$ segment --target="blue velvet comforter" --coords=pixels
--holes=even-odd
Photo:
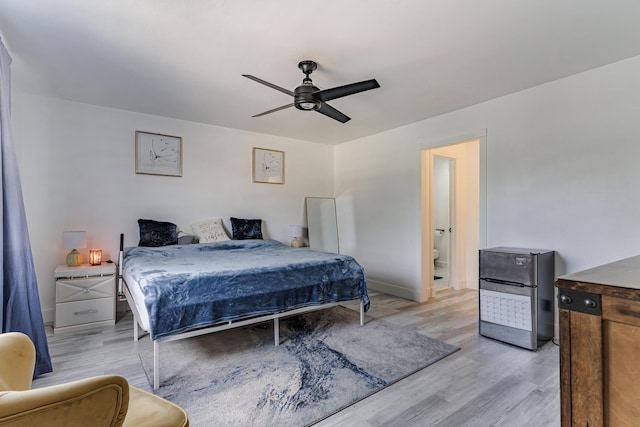
[[[363,299],[366,311],[369,307],[364,270],[351,256],[326,253],[303,249],[293,249],[273,240],[232,240],[214,243],[157,247],[136,247],[126,248],[123,260],[123,267],[142,289],[151,324],[151,338],[156,339],[195,328],[209,326],[220,322],[284,311],[290,309],[332,302]]]

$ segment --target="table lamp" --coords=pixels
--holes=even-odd
[[[290,237],[292,237],[291,246],[291,247],[295,248],[299,248],[303,246],[303,243],[301,239],[302,235],[302,226],[298,225],[290,225],[289,230]]]
[[[68,266],[73,267],[78,266],[82,264],[82,256],[77,249],[86,247],[86,231],[64,231],[63,234],[63,249],[71,249],[71,252],[67,255],[66,260]]]
[[[89,254],[89,264],[94,266],[101,265],[102,261],[102,250],[98,249],[90,249]]]

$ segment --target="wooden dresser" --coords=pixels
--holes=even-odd
[[[557,278],[560,336],[561,426],[640,426],[640,255],[569,275]]]

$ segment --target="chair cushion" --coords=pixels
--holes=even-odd
[[[141,427],[145,426],[164,427],[185,427],[189,426],[187,413],[180,407],[160,397],[133,386],[130,386],[129,394],[130,398],[128,411],[123,426],[130,427]]]

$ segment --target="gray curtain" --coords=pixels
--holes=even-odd
[[[2,285],[0,292],[2,299],[2,305],[0,313],[0,325],[3,333],[13,331],[22,332],[30,337],[36,348],[36,362],[34,377],[52,371],[51,363],[42,315],[26,219],[16,156],[12,139],[10,108],[11,102],[10,83],[10,68],[11,58],[0,38],[0,185],[2,189],[2,209],[0,213],[2,221],[2,245],[0,249]]]

